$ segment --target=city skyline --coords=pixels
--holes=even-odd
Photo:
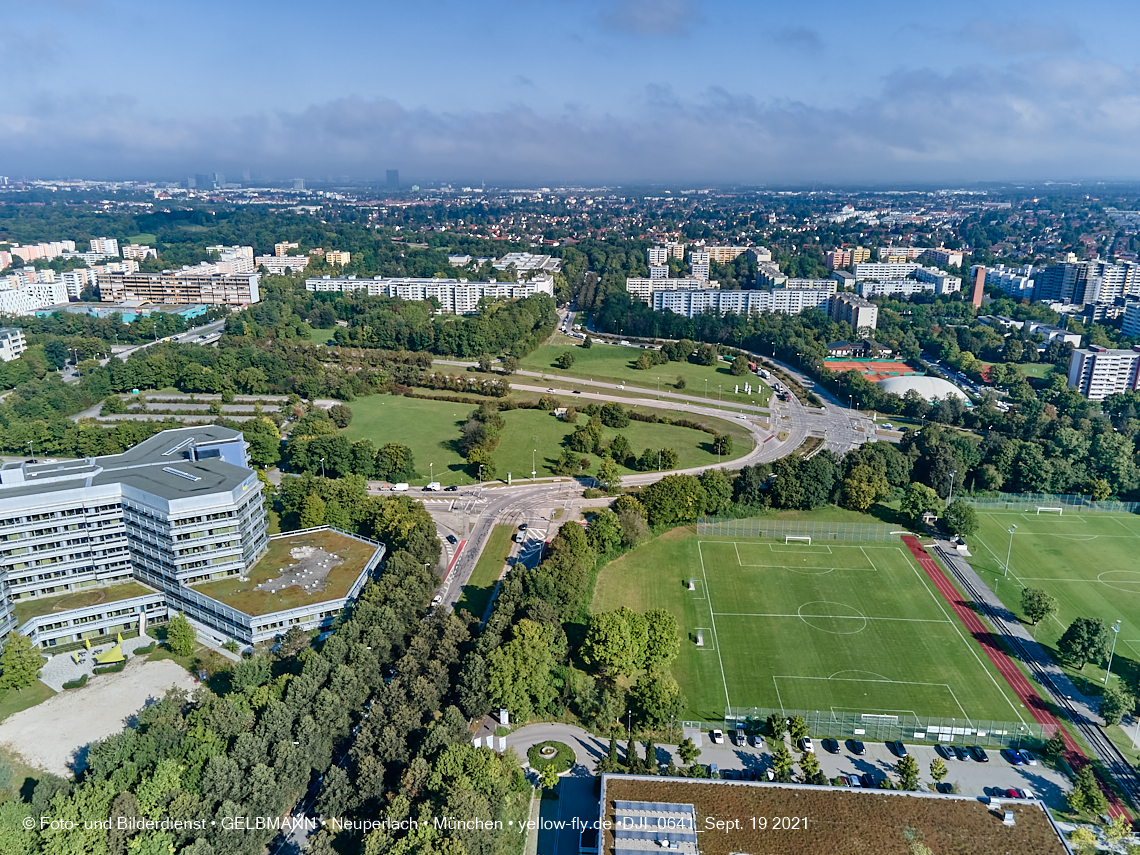
[[[1070,179],[1127,180],[1140,177],[1140,156],[1129,142],[1140,127],[1138,48],[1126,37],[1129,10],[1117,2],[1095,2],[1078,10],[1056,3],[958,4],[952,14],[881,1],[853,16],[832,0],[810,2],[794,8],[707,0],[607,0],[432,2],[411,7],[342,2],[315,9],[296,3],[228,6],[206,1],[188,21],[168,9],[120,0],[59,0],[30,8],[2,3],[13,15],[0,38],[11,64],[0,128],[0,156],[9,175],[174,178],[210,170],[285,178],[295,175],[377,179],[393,167],[407,180],[518,182],[866,183]]]

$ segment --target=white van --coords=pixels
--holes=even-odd
[[[404,482],[393,484],[392,490],[399,492],[405,492],[409,490],[409,483]]]
[[[424,491],[433,492],[442,490],[441,482],[433,482],[428,483],[424,488],[423,487]]]

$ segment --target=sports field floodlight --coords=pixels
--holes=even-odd
[[[1007,550],[1007,556],[1003,577],[1007,576],[1012,546],[1013,535],[1017,527],[1015,524],[1012,524],[1008,531],[1010,535],[1009,546]]]
[[[1113,643],[1110,652],[1104,683],[1106,686],[1111,673],[1111,668],[1116,642],[1121,626],[1121,620],[1117,619],[1111,627],[1113,634]]]

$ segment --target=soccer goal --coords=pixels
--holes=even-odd
[[[1058,516],[1063,515],[1063,507],[1043,507],[1039,506],[1037,509],[1037,515],[1039,515],[1043,512],[1051,513],[1055,512]]]
[[[792,542],[806,542],[810,546],[813,539],[809,536],[795,536],[789,535],[785,537],[785,545],[786,545]]]

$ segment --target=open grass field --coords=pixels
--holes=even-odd
[[[595,343],[589,350],[576,345],[581,343],[575,339],[575,346],[554,345],[541,347],[519,362],[523,370],[544,372],[552,377],[578,377],[600,381],[607,381],[656,390],[659,377],[662,390],[679,391],[699,398],[707,395],[710,402],[718,402],[718,384],[720,399],[725,403],[767,405],[771,390],[752,374],[740,377],[731,375],[728,362],[707,367],[684,362],[671,362],[644,370],[638,370],[632,367],[644,351],[640,348]],[[566,349],[575,355],[574,365],[565,371],[554,366],[554,362]],[[678,390],[672,387],[679,375],[686,379],[685,390]],[[753,384],[753,395],[745,395],[742,390],[745,382]],[[741,388],[740,394],[735,394],[733,390],[738,383]]]
[[[128,243],[134,245],[153,245],[157,240],[156,234],[145,233],[126,238]]]
[[[52,597],[43,597],[17,601],[14,609],[17,619],[18,625],[30,619],[56,611],[60,612],[107,602],[113,602],[154,593],[152,589],[133,581],[104,587],[83,589]]]
[[[430,464],[434,464],[434,475],[442,484],[470,483],[458,445],[461,428],[473,405],[402,397],[377,395],[360,399],[351,404],[354,414],[352,424],[343,431],[352,440],[368,438],[378,447],[392,440],[412,447],[418,476],[412,483],[423,484],[429,480]],[[563,449],[563,441],[577,426],[558,420],[549,411],[519,409],[504,412],[506,425],[500,436],[500,444],[494,455],[500,479],[510,471],[514,478],[529,478],[534,454],[534,466],[540,477],[549,477]],[[624,434],[637,454],[647,447],[658,448],[671,447],[679,454],[681,468],[714,464],[720,459],[711,450],[712,434],[677,426],[632,422],[620,431],[606,427],[606,440],[618,433]],[[734,437],[733,458],[747,454],[752,448],[751,434],[737,422],[704,417],[689,416]],[[592,460],[590,472],[596,472],[599,459],[594,455],[582,455]]]
[[[32,707],[57,694],[49,687],[38,679],[29,686],[25,687],[21,690],[10,689],[0,696],[0,722],[13,714]]]
[[[1050,375],[1054,367],[1051,363],[1043,362],[1036,363],[1024,363],[1016,365],[1017,369],[1025,376],[1029,378],[1044,379]],[[979,360],[979,364],[987,370],[996,363]]]
[[[769,540],[736,540],[698,535],[689,527],[674,530],[605,566],[598,581],[591,610],[668,608],[678,619],[682,634],[681,654],[673,670],[688,700],[688,715],[699,720],[720,720],[726,705],[899,714],[1013,722],[1032,719],[974,643],[901,542],[788,544]],[[698,630],[703,635],[704,647],[695,645]],[[692,577],[696,590],[687,590]]]
[[[1099,617],[1111,624],[1118,619],[1122,621],[1113,662],[1113,672],[1134,685],[1140,659],[1140,514],[1079,513],[1068,508],[1059,516],[1055,513],[979,510],[980,530],[970,539],[971,565],[1013,613],[1023,617],[1020,601],[1022,587],[1041,588],[1056,597],[1060,611],[1040,624],[1035,631],[1035,638],[1055,654],[1057,640],[1076,617]],[[1065,669],[1085,694],[1098,694],[1105,675],[1102,663],[1088,663],[1082,672]],[[1009,556],[1009,576],[1003,575],[1007,552]],[[1016,525],[1010,550],[1010,526]]]
[[[376,547],[331,531],[319,531],[271,541],[267,552],[253,568],[245,582],[233,577],[193,586],[195,590],[251,615],[259,615],[309,604],[321,603],[344,597],[375,552]],[[318,548],[343,559],[342,563],[330,568],[323,580],[323,587],[307,591],[298,584],[290,584],[275,590],[257,587],[288,574],[289,569],[302,562],[290,555],[292,548],[307,546]],[[282,567],[286,570],[285,574],[279,572]]]
[[[493,529],[486,545],[453,611],[466,609],[477,618],[482,618],[512,547],[512,536],[517,529],[512,525],[496,525]]]
[[[313,328],[309,337],[309,341],[316,344],[324,345],[334,338],[336,327],[330,328]]]

